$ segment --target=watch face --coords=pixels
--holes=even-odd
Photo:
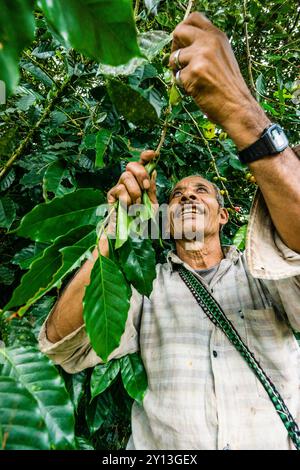
[[[269,136],[271,140],[272,144],[272,145],[277,152],[279,152],[284,149],[288,146],[288,140],[282,129],[277,125],[273,125],[269,130]]]

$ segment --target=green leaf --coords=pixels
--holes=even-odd
[[[103,424],[106,420],[111,411],[115,406],[111,395],[108,391],[95,398],[85,409],[86,416],[86,420],[91,434],[95,433],[96,431],[100,429]]]
[[[23,111],[28,111],[29,108],[36,102],[36,98],[33,94],[29,93],[20,98],[16,103],[16,106],[18,110]]]
[[[247,167],[247,165],[246,164],[242,164],[237,156],[231,156],[229,159],[229,163],[231,167],[235,168],[237,170],[244,172]]]
[[[21,67],[29,73],[39,81],[43,83],[46,87],[50,87],[51,88],[54,83],[51,77],[44,72],[41,68],[31,63],[25,62],[23,63],[22,63]]]
[[[137,68],[148,63],[148,61],[152,61],[157,54],[171,41],[172,37],[169,33],[162,31],[149,31],[138,34],[138,42],[140,49],[142,53],[146,58],[142,57],[135,57],[125,64],[117,66],[111,66],[103,64],[99,64],[99,72],[102,74],[115,77],[120,76],[128,76],[134,74]]]
[[[83,302],[84,307],[83,314],[87,332],[94,350],[103,361],[107,361],[108,357],[113,350],[119,346],[120,340],[125,328],[129,306],[130,290],[122,273],[116,264],[109,259],[100,255],[96,261],[92,271],[90,284],[87,286]]]
[[[17,85],[19,80],[19,70],[18,66],[20,53],[33,39],[35,26],[33,12],[34,4],[34,0],[3,0],[1,3],[0,30],[0,80],[5,81],[7,93],[11,94]]]
[[[140,403],[142,403],[144,397],[148,386],[147,381],[147,377],[145,369],[139,353],[134,353],[125,356],[121,358],[121,373],[124,386],[128,394],[133,398]]]
[[[103,195],[100,191],[92,189],[81,189],[61,197],[54,198],[51,202],[41,204],[37,206],[22,219],[20,225],[17,230],[17,234],[23,237],[30,238],[35,241],[48,242],[54,241],[57,237],[67,233],[70,230],[80,226],[96,224],[100,217],[96,215],[97,210],[103,199]]]
[[[30,401],[32,409],[34,403],[36,404],[33,415],[37,417],[40,415],[40,424],[35,423],[36,429],[32,430],[32,419],[28,414],[25,420],[24,418],[27,408],[19,405],[15,402],[12,408],[10,408],[12,420],[14,423],[14,415],[16,420],[23,420],[23,426],[19,428],[16,424],[11,423],[12,435],[9,432],[8,442],[13,447],[23,439],[23,444],[25,447],[27,441],[31,442],[32,434],[35,436],[38,429],[44,427],[42,422],[45,422],[49,437],[51,448],[64,450],[74,448],[74,422],[73,407],[70,399],[66,391],[63,381],[55,367],[48,358],[41,353],[36,347],[19,348],[14,348],[0,349],[0,354],[4,360],[4,364],[1,368],[1,378],[11,378],[18,382],[19,389]],[[0,407],[6,408],[5,397],[2,398]],[[45,444],[43,448],[47,448],[47,441]],[[9,397],[9,390],[5,392]]]
[[[39,407],[35,399],[19,381],[13,378],[0,375],[0,431],[1,449],[6,450],[50,450],[50,441],[46,426],[40,412]]]
[[[79,405],[81,401],[85,394],[86,389],[86,385],[88,378],[88,370],[86,369],[74,374],[70,374],[64,373],[65,374],[64,378],[67,390],[73,403],[75,411],[78,412]]]
[[[104,164],[103,158],[112,136],[112,132],[106,129],[102,129],[97,133],[96,140],[96,155],[95,166],[99,168],[103,168]]]
[[[122,268],[128,281],[137,289],[140,294],[145,295],[149,297],[151,293],[153,281],[156,276],[155,264],[156,265],[155,253],[150,239],[134,238],[128,238],[125,244],[118,251]]]
[[[69,47],[72,47],[85,55],[97,61],[113,65],[119,65],[128,62],[132,57],[141,55],[137,42],[135,25],[133,18],[132,4],[131,0],[115,0],[111,1],[99,0],[88,1],[80,0],[39,0],[39,4],[43,11],[51,27],[59,37],[61,41]]]
[[[175,106],[179,104],[182,100],[182,98],[180,93],[178,90],[177,86],[174,84],[173,84],[170,91],[169,98],[169,102],[171,106]]]
[[[124,207],[122,203],[118,202],[117,215],[116,237],[115,245],[115,249],[117,249],[121,247],[127,240],[129,235],[129,230],[132,219],[133,218],[128,215],[126,207]]]
[[[57,238],[53,245],[45,249],[38,259],[32,263],[28,272],[22,277],[20,285],[14,290],[12,298],[5,307],[7,310],[13,307],[25,305],[18,313],[22,314],[38,299],[54,287],[60,287],[62,281],[68,273],[79,267],[87,252],[95,245],[96,239],[95,227],[89,226],[85,226],[72,230],[67,234]]]
[[[110,386],[117,376],[120,369],[120,365],[119,361],[113,360],[105,364],[101,364],[96,366],[93,371],[90,384],[91,390],[91,396],[93,400],[96,396],[100,394]]]
[[[16,253],[12,259],[12,264],[17,264],[20,268],[25,270],[29,268],[33,261],[37,259],[42,255],[42,251],[48,246],[44,244],[40,244],[36,243],[38,244],[32,244],[24,248],[20,251]]]
[[[172,40],[172,34],[159,30],[152,30],[154,31],[149,31],[141,33],[138,38],[139,43],[140,47],[142,53],[147,57],[148,61],[152,61],[155,56]]]
[[[247,232],[247,225],[248,224],[244,225],[238,229],[233,238],[233,243],[238,249],[243,250],[245,249],[246,238]]]
[[[16,216],[16,208],[14,203],[13,200],[6,196],[0,199],[0,227],[5,227],[3,228],[9,229]]]
[[[120,114],[124,116],[128,120],[134,124],[144,126],[150,126],[158,122],[158,116],[154,107],[139,93],[120,81],[112,79],[108,84],[107,88],[110,98]]]
[[[74,188],[66,187],[62,184],[63,180],[67,178],[70,183],[71,176],[69,171],[64,162],[59,160],[49,165],[44,175],[43,180],[43,191],[45,195],[48,192],[52,192],[55,196],[59,197],[74,191]]]
[[[9,285],[10,285],[13,283],[14,279],[14,271],[8,267],[4,265],[0,265],[0,284]]]
[[[265,95],[266,91],[266,86],[264,77],[262,73],[260,73],[256,81],[256,88],[258,93],[256,93],[256,99],[257,99],[259,103],[264,95]]]
[[[13,168],[1,181],[0,184],[0,191],[5,191],[11,186],[15,179],[15,172]]]
[[[82,436],[76,436],[76,449],[79,450],[90,451],[95,450],[90,441],[86,438]]]

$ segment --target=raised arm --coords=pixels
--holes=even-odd
[[[74,331],[83,324],[83,305],[82,303],[85,291],[85,287],[89,284],[91,271],[98,255],[98,249],[93,250],[93,260],[87,260],[64,290],[47,322],[47,337],[50,342],[55,343]],[[128,164],[125,172],[123,172],[117,184],[108,192],[107,199],[109,204],[114,204],[118,199],[128,206],[132,204],[141,202],[142,189],[148,190],[148,194],[151,202],[156,203],[156,187],[154,177],[150,181],[149,176],[144,167],[145,164],[152,159],[156,154],[152,151],[146,151],[141,154],[140,162],[133,162]],[[100,238],[99,247],[101,255],[105,256],[109,256],[109,249],[107,237],[104,233]],[[114,219],[111,219],[107,228],[106,233],[113,233],[115,226]]]
[[[222,126],[235,143],[239,151],[243,150],[259,139],[264,129],[269,126],[271,122],[251,94],[242,76],[238,65],[226,35],[217,28],[203,15],[199,13],[192,13],[186,20],[178,25],[174,31],[170,66],[176,71],[180,63],[180,80],[187,94],[191,95],[200,108],[208,117],[212,121]],[[268,156],[249,165],[263,194],[276,230],[285,244],[294,251],[300,252],[300,160],[289,146],[286,150],[274,156]],[[179,48],[180,52],[176,63],[175,53]]]

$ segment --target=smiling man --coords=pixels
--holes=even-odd
[[[174,30],[171,62],[177,81],[211,119],[221,125],[236,143],[242,161],[246,162],[257,179],[259,187],[250,214],[246,252],[242,253],[233,246],[221,246],[220,231],[229,218],[221,196],[215,185],[198,175],[189,176],[178,182],[170,195],[171,230],[177,250],[168,254],[166,263],[157,265],[157,276],[149,299],[133,291],[127,323],[120,345],[110,356],[109,360],[140,350],[148,377],[148,389],[142,404],[134,403],[132,410],[132,433],[127,449],[291,449],[300,438],[296,422],[300,420],[300,351],[292,330],[300,331],[300,213],[300,162],[295,152],[290,148],[281,128],[270,121],[251,95],[242,77],[226,36],[201,14],[194,13]],[[40,332],[40,348],[71,374],[103,362],[91,348],[83,323],[82,304],[85,287],[89,282],[93,261],[88,260],[67,287]],[[108,193],[109,204],[119,200],[128,206],[141,201],[142,190],[147,191],[152,204],[157,205],[155,175],[150,180],[144,165],[156,155],[152,150],[142,152],[140,162],[129,163],[117,184]],[[208,315],[209,305],[216,305],[211,299],[204,306],[201,299],[181,276],[184,269],[221,308],[240,338],[256,358],[255,367],[268,375],[270,395],[232,342]],[[104,234],[100,241],[101,254],[108,257],[108,244]],[[281,397],[287,407],[284,416],[280,416]],[[289,433],[283,422],[282,417],[289,418]]]

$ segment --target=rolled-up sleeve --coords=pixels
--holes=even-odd
[[[274,304],[280,311],[286,315],[291,326],[296,331],[300,331],[300,254],[287,247],[278,234],[272,222],[266,203],[260,190],[258,189],[253,202],[250,215],[247,234],[246,247],[246,256],[247,262],[250,272],[255,278],[259,278],[267,288]]]
[[[67,373],[77,373],[85,369],[104,362],[96,353],[91,346],[84,324],[80,327],[59,341],[55,343],[50,342],[47,337],[47,321],[51,312],[41,327],[39,338],[39,348],[45,354],[56,364],[61,366]],[[143,297],[132,287],[132,295],[130,301],[130,306],[124,332],[123,333],[120,341],[120,345],[109,355],[108,360],[115,359],[135,352],[139,350],[139,342],[138,333],[141,313],[142,309]]]

